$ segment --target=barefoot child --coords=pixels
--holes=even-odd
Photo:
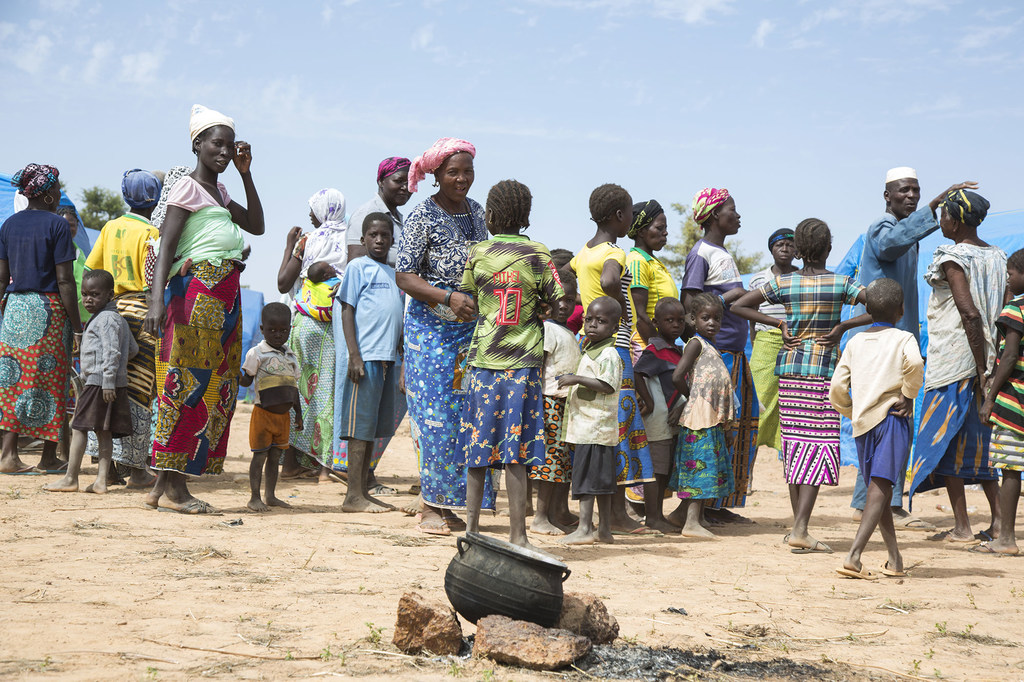
[[[127,363],[139,350],[128,324],[117,312],[115,304],[111,303],[114,291],[114,279],[107,270],[97,269],[83,273],[81,292],[82,304],[92,317],[85,327],[80,346],[81,378],[84,389],[78,397],[71,427],[73,431],[66,475],[58,481],[44,486],[44,490],[55,492],[77,492],[80,469],[87,443],[87,432],[95,432],[99,446],[99,466],[96,480],[86,488],[86,492],[104,494],[107,490],[107,477],[112,458],[113,438],[122,438],[132,434],[128,391]]]
[[[683,335],[686,324],[686,313],[679,299],[665,296],[657,303],[653,317],[655,332],[650,338],[650,343],[642,352],[634,368],[637,392],[643,403],[641,411],[648,439],[658,494],[649,508],[645,506],[645,522],[647,526],[664,533],[680,533],[679,528],[664,517],[662,507],[674,459],[675,439],[678,432],[678,419],[685,400],[673,385],[672,376],[681,358],[681,351],[675,342]]]
[[[486,476],[490,467],[505,469],[509,499],[510,543],[528,547],[526,534],[527,480],[529,468],[544,463],[544,410],[541,368],[544,358],[543,326],[540,318],[541,304],[552,305],[565,294],[546,247],[519,234],[528,225],[532,199],[528,187],[511,179],[496,183],[488,193],[484,220],[494,238],[471,246],[460,289],[475,298],[479,313],[467,360],[469,370],[469,389],[462,417],[459,439],[467,461],[467,532],[478,532]],[[487,508],[494,508],[492,499],[487,501]]]
[[[1004,307],[996,322],[1000,337],[1000,354],[997,366],[987,387],[987,396],[981,411],[982,423],[993,425],[990,455],[993,466],[1001,470],[1002,480],[998,498],[1001,509],[1002,524],[997,538],[969,550],[977,553],[1017,555],[1019,551],[1015,536],[1015,522],[1021,487],[1021,472],[1024,468],[1024,344],[1021,339],[1024,332],[1024,249],[1014,252],[1007,260],[1007,286],[1012,298]]]
[[[266,305],[262,310],[260,327],[265,339],[249,350],[242,365],[238,384],[245,387],[255,384],[255,403],[250,420],[249,440],[253,456],[249,471],[251,498],[246,507],[257,512],[267,511],[270,506],[290,508],[289,504],[277,498],[275,493],[278,476],[278,464],[283,451],[289,447],[291,420],[290,412],[294,409],[296,417],[296,429],[302,430],[303,426],[297,385],[301,372],[297,358],[287,345],[291,327],[291,314],[287,305],[274,302]],[[263,469],[266,473],[265,502],[259,497]]]
[[[580,357],[580,349],[574,333],[565,324],[574,311],[577,289],[575,279],[567,276],[561,280],[566,295],[557,300],[552,309],[550,318],[544,321],[544,342],[543,389],[545,433],[545,462],[532,468],[529,474],[530,480],[537,483],[537,506],[530,528],[531,532],[548,535],[562,535],[569,531],[572,520],[562,513],[562,508],[566,506],[572,470],[572,449],[565,441],[565,409],[568,389],[558,386],[558,376],[575,373]]]
[[[339,431],[338,438],[347,441],[348,488],[341,510],[348,512],[386,512],[395,508],[368,494],[368,483],[375,439],[394,437],[395,431],[395,414],[398,391],[398,373],[396,369],[402,345],[403,300],[395,279],[395,270],[386,262],[393,242],[394,224],[386,213],[372,212],[363,219],[361,240],[368,254],[354,259],[347,267],[337,297],[342,307],[342,324],[348,356],[347,375],[341,394]]]
[[[731,454],[725,435],[736,415],[731,375],[713,343],[722,323],[723,307],[717,296],[702,292],[690,297],[689,323],[696,332],[686,344],[672,378],[674,386],[688,398],[681,412],[675,451],[674,470],[669,485],[685,503],[685,518],[681,535],[688,537],[716,538],[714,534],[702,525],[704,502],[731,495],[735,485]]]
[[[840,574],[851,578],[874,579],[878,576],[862,566],[861,555],[877,524],[889,555],[880,568],[885,575],[904,576],[902,557],[898,548],[891,505],[892,487],[906,468],[911,446],[914,401],[923,382],[924,366],[916,338],[911,334],[895,327],[903,315],[904,294],[901,285],[893,279],[879,278],[866,288],[866,306],[875,323],[849,341],[831,379],[829,397],[836,410],[852,421],[858,456],[859,469],[868,483],[866,503],[861,522]]]
[[[619,438],[618,422],[619,394],[624,363],[615,345],[615,334],[619,327],[622,310],[619,302],[607,295],[593,299],[588,307],[584,322],[584,330],[588,342],[575,374],[564,375],[558,378],[559,387],[570,387],[566,408],[567,420],[566,441],[574,446],[572,477],[572,496],[581,504],[578,529],[560,541],[568,544],[592,544],[596,541],[612,543],[611,511],[612,499],[617,487],[616,463]],[[599,511],[599,525],[595,532],[593,517],[595,500]]]

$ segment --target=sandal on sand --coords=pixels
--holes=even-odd
[[[347,474],[343,472],[330,471],[327,475],[328,479],[339,483],[348,484]]]
[[[880,571],[884,576],[891,577],[907,577],[910,575],[904,570],[900,571],[894,570],[889,568],[889,562],[885,561],[880,567]]]
[[[294,473],[288,473],[287,476],[284,472],[280,472],[279,479],[284,480],[319,478],[319,472],[311,469],[304,469]]]
[[[936,527],[932,524],[916,517],[912,516],[907,516],[898,520],[894,519],[894,526],[899,529],[926,532],[936,530]]]
[[[222,512],[216,509],[207,502],[194,498],[179,508],[174,508],[163,506],[159,506],[159,511],[166,512],[174,512],[187,515],[197,515],[201,514],[210,515],[222,515]]]
[[[418,531],[429,535],[446,536],[451,536],[451,531],[444,521],[443,519],[432,519],[428,521],[422,521],[414,528]]]
[[[455,516],[448,517],[444,517],[443,522],[450,531],[459,532],[465,531],[467,529],[467,525],[465,521]]]
[[[973,536],[969,538],[958,538],[954,536],[954,529],[949,529],[925,538],[930,541],[943,541],[958,544],[973,544],[979,542]]]
[[[836,569],[837,573],[847,578],[867,580],[872,581],[878,579],[878,575],[862,567],[861,571],[859,572],[844,568]]]
[[[831,547],[820,541],[816,541],[812,547],[792,547],[790,551],[794,554],[802,554],[821,553],[830,554],[834,553]]]
[[[373,496],[390,496],[399,494],[398,490],[392,487],[386,486],[382,484],[378,484],[369,490],[368,493]]]
[[[999,557],[1012,557],[1019,556],[1019,551],[1015,553],[1011,553],[1001,552],[992,548],[988,543],[984,543],[968,548],[968,551],[974,553],[991,555]]]
[[[982,530],[974,535],[974,539],[984,542],[992,542],[995,538],[986,530]]]
[[[33,465],[28,465],[23,468],[16,471],[10,472],[0,472],[0,474],[5,475],[42,475],[44,472],[37,470]]]
[[[43,469],[35,468],[38,472],[46,474],[66,474],[67,472],[68,462],[64,462],[57,467],[53,469]]]

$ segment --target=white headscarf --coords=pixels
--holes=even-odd
[[[321,261],[329,262],[340,278],[343,274],[347,263],[347,243],[346,202],[344,196],[338,189],[322,189],[309,199],[309,205],[313,214],[321,223],[320,227],[307,233],[300,272],[300,277],[306,277],[309,267],[314,263]]]
[[[193,142],[199,134],[208,129],[218,125],[224,125],[234,130],[235,127],[233,119],[217,111],[208,108],[199,104],[195,104],[192,108],[189,124],[190,134],[190,138]]]

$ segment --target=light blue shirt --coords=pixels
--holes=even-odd
[[[355,322],[357,343],[363,361],[398,361],[398,348],[402,342],[404,308],[401,292],[397,286],[394,269],[367,256],[353,259],[347,267],[337,295],[338,300],[355,308]]]
[[[887,213],[872,224],[867,231],[859,269],[859,281],[866,286],[875,280],[884,277],[896,280],[904,289],[904,315],[895,326],[911,333],[920,341],[920,326],[918,296],[918,242],[937,230],[939,226],[930,208],[926,205],[898,222],[894,215]],[[856,305],[853,316],[862,314],[866,311],[864,305]],[[855,333],[864,327],[850,331]]]

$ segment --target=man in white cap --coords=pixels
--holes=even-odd
[[[895,167],[886,172],[884,196],[887,211],[868,228],[865,238],[858,279],[865,286],[880,278],[894,279],[902,286],[904,294],[904,315],[896,326],[920,338],[918,296],[918,243],[939,228],[936,212],[940,203],[951,190],[977,188],[976,182],[957,183],[938,195],[925,207],[918,209],[921,192],[915,169],[908,167]],[[905,480],[902,475],[893,489],[891,504],[896,527],[918,530],[935,530],[932,525],[914,517],[901,507]],[[855,509],[854,520],[859,521],[866,502],[867,488],[859,471],[851,506]],[[858,305],[852,314],[859,315],[865,312],[864,306]]]

